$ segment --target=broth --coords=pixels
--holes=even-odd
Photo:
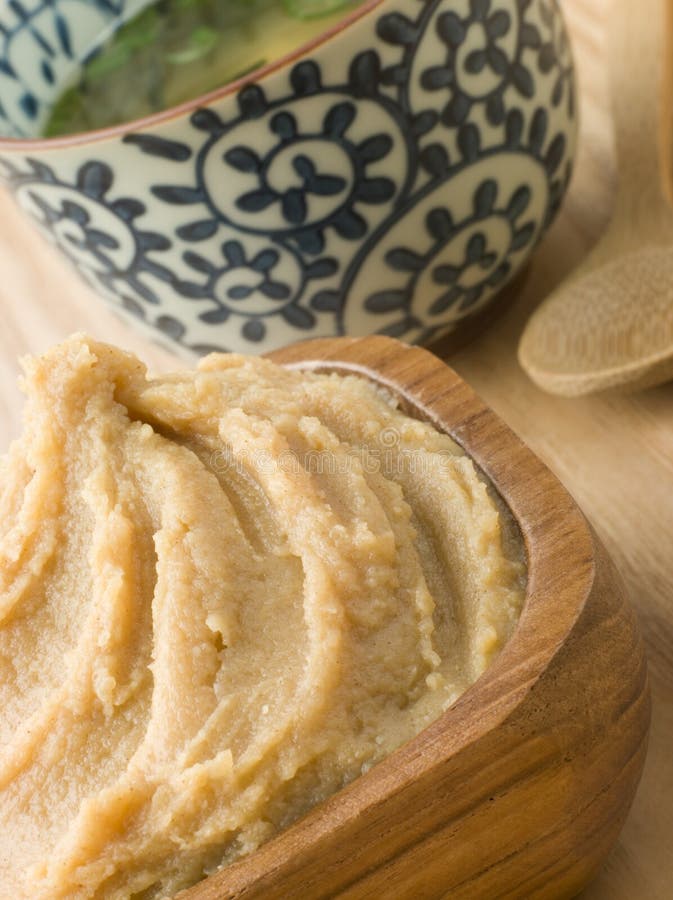
[[[51,137],[98,129],[133,120],[161,111],[223,86],[285,55],[328,29],[363,0],[160,0],[146,8],[97,44],[88,55],[76,83],[68,87],[57,100],[43,130],[43,136]]]

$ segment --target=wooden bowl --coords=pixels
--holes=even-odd
[[[520,527],[527,555],[528,583],[525,607],[514,635],[488,671],[426,730],[260,849],[180,895],[181,900],[357,898],[557,898],[572,897],[590,880],[616,840],[633,798],[645,758],[650,711],[647,675],[642,641],[619,576],[586,519],[557,479],[450,368],[426,351],[380,337],[314,340],[274,352],[274,361],[304,368],[360,373],[394,391],[408,412],[451,434],[492,481]]]

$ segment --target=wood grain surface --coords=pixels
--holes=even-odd
[[[516,362],[516,346],[525,321],[537,304],[582,260],[600,234],[610,214],[614,188],[613,147],[603,55],[603,23],[609,9],[608,0],[566,0],[563,4],[573,36],[582,84],[580,154],[572,188],[564,210],[544,242],[507,312],[481,337],[449,359],[452,365],[540,456],[562,480],[590,518],[625,579],[640,620],[648,651],[653,699],[653,719],[649,754],[641,786],[618,844],[597,879],[582,895],[585,900],[669,900],[673,893],[673,552],[673,384],[631,396],[612,395],[575,400],[547,396],[530,383]],[[175,361],[118,322],[36,238],[5,196],[0,196],[0,441],[3,447],[19,432],[21,401],[16,388],[17,355],[40,351],[73,331],[83,330],[139,353],[158,371],[175,366]]]

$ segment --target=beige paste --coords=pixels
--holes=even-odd
[[[469,458],[447,437],[398,411],[390,398],[359,377],[300,373],[252,357],[212,355],[196,370],[151,379],[136,357],[78,335],[27,365],[25,431],[0,464],[0,898],[7,899],[166,897],[261,843],[425,727],[481,674],[512,632],[522,604],[524,574],[518,546]]]

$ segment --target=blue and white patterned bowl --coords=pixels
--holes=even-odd
[[[147,5],[147,0],[9,0],[0,7],[0,155],[0,172],[19,204],[94,289],[123,314],[186,351],[232,350],[261,353],[303,337],[383,333],[414,342],[431,340],[486,307],[529,256],[558,209],[570,177],[576,134],[574,71],[568,40],[556,0],[372,0],[323,38],[246,79],[164,113],[102,131],[45,141],[37,137],[54,101],[98,35]]]

